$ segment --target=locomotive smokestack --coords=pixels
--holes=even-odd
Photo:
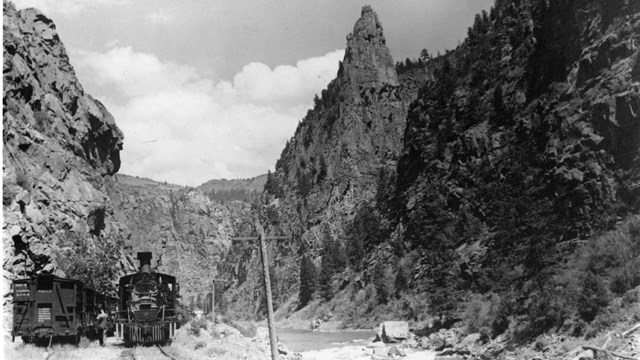
[[[151,269],[150,262],[152,257],[152,253],[150,252],[139,252],[137,253],[138,257],[137,257],[140,262],[140,272],[142,272],[151,273]]]

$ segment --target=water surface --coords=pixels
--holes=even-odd
[[[377,334],[373,331],[367,330],[347,330],[325,331],[315,331],[286,328],[277,328],[277,332],[279,341],[286,345],[288,349],[294,352],[301,352],[313,350],[321,350],[325,349],[352,345],[365,344]]]

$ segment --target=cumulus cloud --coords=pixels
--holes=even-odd
[[[107,86],[111,87],[122,95],[132,98],[143,96],[172,89],[185,87],[197,91],[209,91],[213,84],[207,79],[201,78],[197,71],[193,68],[169,62],[163,62],[154,55],[136,52],[130,47],[120,47],[116,46],[105,52],[74,51],[80,57],[80,65],[92,71],[91,81],[102,87]]]
[[[12,0],[18,9],[34,7],[47,14],[60,14],[68,16],[75,15],[90,7],[119,6],[123,5],[129,2],[129,0],[93,0],[89,1],[85,0]]]
[[[233,86],[247,100],[257,104],[270,104],[277,103],[289,106],[308,101],[335,77],[337,69],[336,65],[344,56],[344,51],[340,50],[326,54],[322,57],[316,57],[298,61],[295,66],[287,65],[280,65],[271,70],[267,65],[260,63],[251,63],[247,65],[234,77]]]
[[[72,59],[79,77],[87,89],[99,89],[97,95],[106,105],[125,135],[121,172],[179,184],[196,186],[212,178],[242,178],[256,176],[272,169],[286,142],[293,134],[298,123],[312,104],[313,94],[320,92],[336,74],[339,60],[343,57],[344,51],[335,51],[322,56],[301,60],[294,65],[278,66],[273,69],[261,63],[247,64],[231,81],[218,81],[205,77],[194,68],[160,59],[153,55],[139,52],[129,47],[118,47],[99,52],[72,51]]]

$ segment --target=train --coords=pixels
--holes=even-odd
[[[156,272],[151,269],[152,252],[139,252],[137,257],[140,262],[140,267],[138,272],[121,277],[118,284],[119,304],[119,310],[116,315],[115,326],[115,338],[122,341],[127,345],[150,344],[160,344],[169,343],[175,338],[176,330],[180,325],[179,285],[174,276]]]
[[[14,280],[12,284],[13,290],[13,309],[12,342],[17,337],[21,337],[25,343],[51,343],[54,339],[58,340],[67,339],[78,344],[83,337],[97,339],[97,316],[100,309],[104,309],[108,316],[114,316],[118,311],[118,299],[98,292],[84,285],[81,281],[64,278],[49,274],[41,274],[30,278]]]

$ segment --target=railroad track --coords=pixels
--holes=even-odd
[[[122,360],[139,360],[135,355],[135,348],[131,349],[126,349],[121,352],[119,359]]]
[[[171,355],[164,349],[161,346],[157,345],[156,346],[161,353],[172,360],[180,360],[180,359],[172,355]]]
[[[139,351],[143,348],[137,347],[132,348],[123,350],[120,355],[119,360],[149,360],[151,359],[155,360],[159,358],[159,354],[151,354],[150,351],[145,351],[143,352]],[[161,356],[173,360],[181,360],[181,359],[171,354],[165,349],[158,345],[153,346],[160,352]],[[152,347],[144,348],[145,349],[152,349]]]

